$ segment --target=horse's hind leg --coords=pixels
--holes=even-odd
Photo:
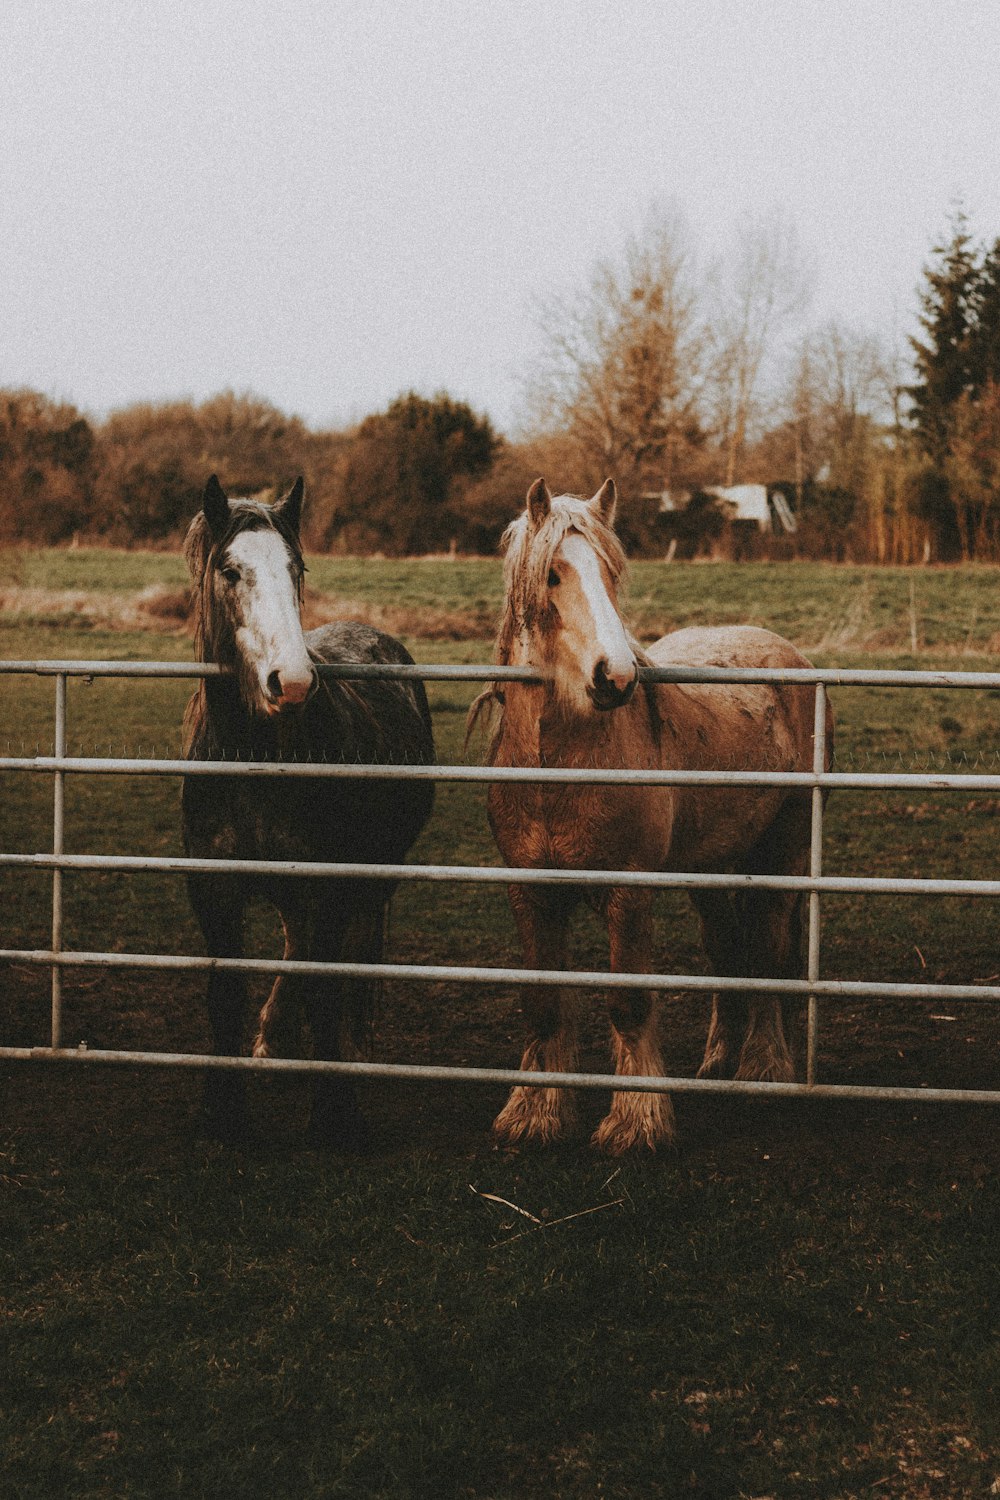
[[[302,982],[298,976],[283,974],[276,977],[268,998],[260,1012],[257,1031],[252,1048],[252,1055],[257,1058],[293,1058],[302,1056],[301,1014]],[[301,940],[294,925],[283,919],[285,936],[284,961],[302,957]]]
[[[205,938],[208,954],[213,957],[241,957],[243,949],[243,897],[236,881],[215,877],[191,877],[189,884],[190,899]],[[238,1070],[209,1068],[206,1073],[203,1103],[203,1119],[206,1132],[214,1138],[230,1144],[239,1144],[251,1133],[244,1079]],[[242,1044],[247,995],[245,978],[240,972],[213,970],[209,976],[206,1000],[216,1056],[239,1055]]]
[[[674,1139],[674,1118],[672,1105],[666,1093],[615,1091],[608,1115],[601,1121],[592,1139],[595,1146],[609,1155],[618,1155],[637,1148],[653,1149]],[[663,1077],[664,1067],[657,1035],[657,1013],[652,992],[646,989],[612,992],[609,1007],[612,1030],[612,1049],[617,1075]],[[651,964],[652,908],[649,892],[615,889],[608,902],[608,922],[611,972],[649,972]]]
[[[748,952],[748,973],[755,977],[794,978],[801,972],[801,896],[798,892],[754,891],[746,893],[742,905]],[[751,993],[748,1000],[746,1028],[735,1076],[739,1079],[789,1083],[794,1080],[794,1065],[784,1030],[782,998],[778,995]]]
[[[796,892],[757,889],[742,891],[737,901],[747,948],[747,975],[783,979],[801,976],[802,896]],[[747,1025],[736,1073],[738,1079],[783,1082],[794,1081],[794,1065],[784,1029],[782,996],[750,993]],[[758,844],[746,865],[749,873],[802,874],[808,867],[811,809],[808,797],[790,798]]]
[[[377,981],[362,977],[313,980],[309,985],[307,1008],[316,1059],[339,1061],[346,1049],[361,1050],[367,1043],[373,1019]],[[365,890],[319,906],[315,914],[311,957],[322,962],[380,963],[384,946],[385,899],[382,888],[373,884]],[[327,1074],[315,1079],[309,1133],[312,1144],[359,1155],[368,1149],[370,1134],[360,1109],[353,1080],[345,1075]]]
[[[744,929],[728,891],[694,890],[689,894],[701,920],[703,945],[713,969],[720,977],[744,974],[748,962]],[[722,991],[712,996],[712,1009],[704,1055],[697,1076],[708,1078],[731,1078],[737,1066],[739,1052],[748,1023],[747,997],[739,992]]]
[[[530,1033],[519,1065],[523,1072],[573,1072],[576,1065],[575,1019],[566,992],[556,985],[525,988],[520,999]],[[493,1123],[493,1136],[499,1144],[512,1145],[533,1141],[544,1144],[560,1138],[573,1123],[575,1111],[571,1092],[563,1088],[516,1085]],[[563,897],[525,887],[511,886],[509,897],[520,935],[525,963],[527,967],[561,969],[565,964],[566,936],[569,908]]]

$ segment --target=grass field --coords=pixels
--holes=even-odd
[[[264,1078],[252,1092],[262,1142],[253,1152],[227,1153],[196,1138],[197,1076],[30,1065],[0,1074],[0,1299],[0,1493],[20,1496],[461,1496],[497,1500],[538,1496],[977,1497],[1000,1491],[997,1117],[993,1109],[677,1099],[680,1148],[663,1158],[617,1164],[591,1157],[583,1138],[548,1154],[492,1152],[487,1137],[497,1091],[369,1082],[362,1091],[377,1147],[364,1162],[318,1156],[303,1147],[304,1088]],[[981,650],[999,628],[996,570],[922,570],[906,572],[798,567],[660,567],[636,567],[632,592],[642,629],[715,617],[766,620],[846,666],[890,657],[895,665],[996,666]],[[824,1008],[820,1072],[829,1081],[1000,1087],[1000,1027],[992,1007],[829,1002]],[[991,901],[841,897],[824,902],[823,974],[849,978],[995,981],[1000,961]],[[1000,798],[906,792],[832,798],[824,853],[828,873],[993,875]],[[190,657],[184,633],[110,633],[87,611],[31,610],[30,591],[101,593],[182,586],[176,557],[80,553],[18,554],[2,579],[24,605],[0,625],[0,657]],[[841,765],[996,764],[998,694],[853,690],[836,694]],[[499,597],[496,564],[361,564],[317,559],[309,576],[316,590],[419,619],[435,608],[468,626],[462,639],[408,639],[418,660],[485,659],[484,620]],[[390,1060],[513,1065],[519,1052],[516,1004],[503,989],[394,985],[386,997],[376,1054]],[[200,982],[84,972],[66,976],[66,1040],[97,1046],[206,1050]],[[200,943],[176,878],[67,875],[66,945],[196,953]],[[398,893],[390,955],[403,961],[513,963],[518,951],[501,892],[410,885]],[[166,780],[71,777],[67,795],[67,848],[83,852],[179,852],[177,785]],[[70,683],[70,750],[174,754],[186,690],[182,684]],[[495,863],[479,789],[445,787],[414,859]],[[48,777],[5,773],[1,846],[26,851],[50,846],[52,789]],[[0,678],[1,745],[50,748],[51,681]],[[0,871],[5,946],[46,946],[50,880]],[[13,964],[0,974],[6,1043],[46,1042],[47,975]],[[704,1039],[703,1003],[678,995],[664,1001],[665,1054],[672,1073],[694,1073]],[[694,922],[680,896],[661,902],[657,943],[665,968],[705,971]],[[460,759],[467,690],[440,684],[431,691],[441,760]],[[598,1010],[585,1002],[584,1066],[604,1068],[605,1037]],[[573,962],[597,968],[606,962],[597,927],[581,918]],[[259,914],[253,951],[278,952],[274,921]],[[595,1096],[581,1110],[589,1127],[604,1103]]]
[[[1000,653],[1000,568],[991,566],[903,568],[817,564],[715,564],[670,566],[648,561],[631,566],[630,612],[639,636],[650,639],[682,625],[709,623],[754,623],[769,626],[808,650],[890,653],[934,651],[940,654]],[[307,592],[326,619],[334,608],[353,616],[390,617],[398,633],[428,639],[488,640],[499,608],[502,586],[499,562],[486,559],[376,561],[319,557],[310,559]],[[0,562],[0,613],[6,619],[101,628],[116,599],[153,594],[146,602],[155,618],[158,594],[182,591],[188,579],[179,553],[80,548],[10,551]]]

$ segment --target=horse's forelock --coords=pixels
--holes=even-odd
[[[281,513],[257,501],[238,500],[231,503],[229,524],[223,535],[217,539],[213,534],[203,511],[198,512],[190,524],[184,543],[184,556],[195,583],[195,639],[198,656],[203,658],[206,642],[211,632],[211,616],[214,598],[211,581],[211,564],[237,536],[247,532],[270,529],[276,531],[283,539],[295,564],[296,585],[301,599],[303,560],[300,539],[290,528]]]
[[[504,556],[504,610],[496,647],[501,663],[508,660],[518,630],[524,625],[530,626],[537,622],[548,600],[548,577],[555,553],[566,536],[574,532],[583,536],[607,568],[616,587],[623,579],[626,569],[626,558],[620,539],[583,497],[565,495],[553,499],[549,513],[540,526],[531,530],[527,512],[523,512],[507,528],[500,543]]]

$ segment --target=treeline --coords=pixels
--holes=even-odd
[[[781,489],[796,515],[796,531],[752,538],[755,554],[892,562],[1000,558],[1000,244],[976,245],[961,211],[933,250],[918,293],[920,332],[906,355],[869,332],[837,322],[807,328],[808,276],[788,223],[774,215],[741,227],[728,256],[701,262],[677,211],[656,209],[615,260],[600,261],[577,292],[541,301],[536,308],[537,350],[524,382],[525,436],[512,442],[460,399],[406,394],[347,431],[317,431],[255,396],[224,392],[200,404],[185,401],[131,406],[100,422],[32,391],[0,390],[0,542],[62,543],[76,538],[120,545],[176,545],[197,506],[206,476],[216,471],[230,493],[270,496],[302,472],[309,486],[305,541],[314,550],[358,554],[491,553],[531,480],[541,471],[562,489],[588,494],[612,474],[622,494],[620,526],[632,554],[693,556],[733,553],[736,533],[710,489],[756,482]]]
[[[518,488],[530,482],[509,445],[467,405],[442,395],[431,400],[409,394],[349,432],[317,432],[258,398],[226,392],[198,405],[187,401],[132,406],[95,424],[74,408],[30,391],[0,391],[0,540],[54,544],[76,539],[126,546],[176,544],[197,508],[207,475],[215,471],[230,494],[271,496],[302,472],[308,484],[307,543],[325,551],[399,555],[447,550],[493,551]]]

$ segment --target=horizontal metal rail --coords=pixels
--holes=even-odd
[[[657,1093],[692,1093],[825,1100],[877,1098],[908,1103],[938,1102],[996,1104],[998,1094],[989,1090],[883,1086],[754,1082],[740,1080],[622,1075],[612,1078],[588,1073],[523,1072],[510,1069],[436,1066],[358,1061],[335,1061],[304,1059],[272,1059],[180,1053],[162,1053],[88,1048],[0,1047],[0,1060],[91,1065],[168,1067],[202,1071],[207,1070],[278,1073],[302,1076],[333,1074],[430,1082],[512,1085],[603,1090],[612,1085],[616,1092]]]
[[[896,789],[1000,791],[1000,774],[924,772],[920,773],[835,772],[756,770],[681,770],[488,766],[245,761],[205,761],[178,759],[38,755],[0,758],[0,771],[114,775],[157,775],[368,780],[405,780],[466,783],[525,783],[534,785],[673,786],[754,786],[832,789]]]
[[[811,686],[815,692],[813,764],[809,770],[653,770],[518,767],[369,765],[70,756],[66,753],[67,679],[131,678],[196,680],[220,673],[215,665],[192,663],[77,661],[0,661],[0,672],[56,678],[55,754],[0,758],[0,770],[51,774],[55,785],[53,852],[0,855],[0,868],[47,870],[53,875],[52,946],[43,950],[0,949],[0,962],[48,968],[52,976],[52,1037],[49,1047],[0,1047],[0,1059],[311,1072],[355,1072],[379,1076],[645,1091],[707,1091],[815,1098],[869,1098],[1000,1102],[1000,1091],[823,1085],[814,1076],[820,999],[961,1001],[1000,1001],[1000,986],[869,982],[819,978],[819,904],[821,894],[998,896],[1000,880],[870,878],[822,875],[822,792],[830,789],[1000,792],[1000,776],[973,772],[852,772],[823,770],[822,748],[826,686],[1000,689],[1000,674],[823,669],[640,668],[640,680],[657,683],[725,683]],[[236,1058],[63,1047],[60,1036],[62,975],[67,968],[139,969],[189,973],[229,970],[268,976],[283,973],[400,980],[444,984],[564,986],[588,990],[648,989],[664,993],[746,992],[800,997],[809,1001],[807,1083],[776,1084],[694,1079],[628,1078],[608,1075],[523,1073],[512,1069],[459,1069],[413,1065]],[[63,849],[63,792],[65,776],[89,774],[428,780],[472,784],[499,782],[563,785],[798,787],[812,793],[812,828],[809,875],[759,875],[676,872],[510,869],[496,866],[392,865],[71,854]],[[657,889],[765,889],[798,891],[809,895],[808,974],[804,979],[544,970],[458,965],[339,963],[68,950],[62,942],[62,874],[106,870],[194,875],[221,869],[234,873],[322,878],[452,881],[498,885],[636,886]],[[320,665],[323,676],[357,679],[403,678],[430,681],[540,683],[538,672],[520,666],[345,664]]]
[[[640,666],[638,674],[640,682],[694,684],[703,683],[852,686],[979,689],[1000,688],[1000,672],[818,668],[741,668],[664,666]],[[510,665],[344,663],[317,663],[317,669],[321,676],[354,680],[376,679],[441,681],[541,683],[548,679],[535,669]],[[224,675],[224,670],[215,663],[63,660],[0,660],[0,673],[89,678],[158,678],[193,679]]]
[[[331,879],[378,878],[394,882],[471,883],[475,884],[622,887],[661,889],[759,889],[840,894],[882,894],[987,897],[1000,896],[1000,880],[784,875],[729,873],[725,874],[620,870],[560,869],[464,865],[428,865],[339,863],[242,859],[206,859],[190,857],[20,853],[0,853],[0,867],[53,870],[191,874],[215,873]]]
[[[644,989],[659,992],[673,991],[699,993],[740,992],[807,997],[811,994],[858,999],[969,1001],[1000,1001],[1000,985],[964,985],[724,976],[536,969],[509,967],[319,961],[106,952],[0,949],[0,962],[14,962],[27,966],[159,970],[186,973],[228,971],[269,976],[281,973],[302,976],[385,979],[416,982],[535,987],[557,984],[570,988],[609,991]]]

